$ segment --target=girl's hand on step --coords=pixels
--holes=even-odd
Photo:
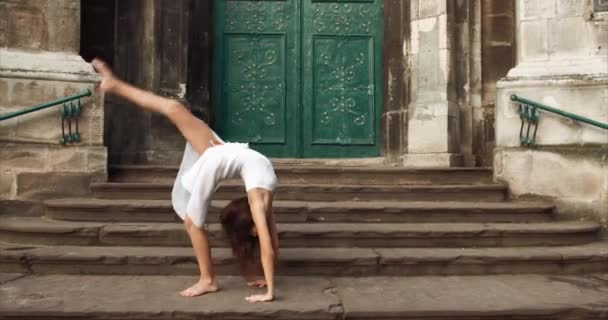
[[[260,288],[266,287],[266,281],[262,279],[263,280],[257,280],[249,281],[247,282],[247,286],[251,287],[255,287]]]

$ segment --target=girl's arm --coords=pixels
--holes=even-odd
[[[278,258],[279,252],[279,244],[278,231],[275,220],[274,212],[271,211],[270,215],[268,217],[268,224],[270,232],[272,242],[272,246],[274,250],[275,254],[275,259]]]
[[[253,219],[257,230],[258,238],[260,243],[261,259],[262,265],[267,286],[267,293],[260,295],[253,295],[246,298],[247,301],[252,302],[262,302],[274,300],[274,274],[275,252],[271,235],[266,217],[265,207],[262,201],[255,201],[256,203],[250,203],[250,207]]]

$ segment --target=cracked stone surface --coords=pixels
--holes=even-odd
[[[5,274],[0,274],[0,285],[13,281],[20,278],[24,276],[23,274],[13,273],[9,273]]]
[[[502,275],[500,276],[475,276],[375,278],[338,279],[334,281],[339,290],[346,317],[371,319],[384,318],[415,319],[422,315],[447,318],[461,316],[530,316],[553,315],[557,319],[560,314],[571,316],[576,313],[581,316],[567,319],[588,319],[587,315],[603,319],[608,318],[608,282],[605,275],[573,276],[554,276],[532,275],[520,276]]]
[[[580,276],[505,275],[500,276],[404,277],[343,278],[328,279],[317,277],[277,277],[278,299],[272,303],[248,304],[243,297],[260,290],[245,287],[243,280],[237,277],[221,277],[222,292],[195,298],[181,298],[176,293],[193,282],[196,277],[170,276],[26,276],[6,274],[0,276],[0,291],[0,318],[60,317],[68,315],[74,319],[190,319],[203,317],[207,319],[341,319],[455,319],[604,319],[608,317],[608,274]]]
[[[255,319],[259,318],[302,319],[334,319],[339,300],[336,296],[324,292],[332,285],[328,280],[320,278],[277,278],[278,298],[274,303],[251,304],[245,301],[245,297],[251,294],[264,292],[263,290],[247,288],[241,277],[223,277],[219,279],[223,289],[217,293],[194,298],[182,298],[176,293],[194,283],[196,277],[164,276],[58,276],[29,276],[0,286],[0,318],[15,316],[42,315],[101,316],[118,319],[122,317],[169,318],[173,315],[195,315],[221,319]]]

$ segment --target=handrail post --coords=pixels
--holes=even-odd
[[[68,143],[76,142],[80,142],[79,125],[79,117],[81,113],[81,104],[80,99],[83,97],[91,96],[92,94],[91,90],[87,88],[86,90],[80,93],[57,99],[25,109],[3,115],[0,115],[0,121],[6,120],[55,106],[60,105],[61,133],[60,143],[64,145]],[[72,132],[72,122],[75,121],[75,132]],[[66,122],[67,120],[68,131],[67,136],[65,130]]]
[[[520,145],[526,147],[531,147],[535,146],[536,137],[539,123],[540,114],[538,110],[539,109],[560,115],[564,117],[582,122],[593,126],[608,130],[608,124],[597,121],[551,107],[513,94],[510,99],[518,104],[518,112],[521,121],[520,134]],[[532,125],[534,125],[534,130],[532,138],[530,140],[530,130]],[[527,128],[525,138],[523,132],[524,126],[527,122]]]
[[[571,113],[548,106],[525,98],[520,97],[515,94],[511,95],[511,100],[518,103],[523,104],[560,115],[565,117],[579,121],[588,124],[601,128],[608,130],[608,124],[597,121],[584,117]]]
[[[3,115],[0,115],[0,121],[7,120],[12,118],[30,113],[41,110],[75,100],[83,97],[87,97],[92,95],[91,89],[87,89],[80,93],[50,101],[45,103],[21,110]]]

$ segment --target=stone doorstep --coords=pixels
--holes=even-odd
[[[296,262],[346,262],[362,264],[403,264],[437,262],[460,264],[475,262],[480,263],[529,261],[566,261],[570,260],[591,261],[608,261],[608,242],[603,241],[578,246],[483,248],[395,248],[281,248],[279,261],[287,263]],[[105,264],[166,264],[171,265],[183,262],[197,263],[190,247],[153,247],[103,246],[99,247],[69,246],[42,246],[0,243],[0,261],[11,262],[26,260],[30,262],[97,262]],[[212,248],[214,261],[220,264],[234,261],[229,248]]]
[[[478,246],[482,247],[503,246],[568,245],[587,243],[595,240],[600,227],[597,223],[581,221],[560,221],[545,223],[378,223],[373,224],[359,223],[310,223],[278,224],[279,234],[283,247],[373,247],[390,245],[390,247],[458,247]],[[0,239],[7,242],[50,245],[97,245],[190,246],[189,241],[181,223],[111,223],[56,221],[43,218],[13,218],[9,217],[0,219]],[[209,238],[213,246],[227,246],[220,224],[208,224]]]
[[[389,166],[380,166],[376,165],[370,166],[343,166],[345,165],[337,166],[325,165],[313,163],[309,164],[306,163],[307,159],[297,159],[295,164],[284,163],[281,159],[271,159],[276,172],[290,172],[294,171],[300,173],[329,173],[336,172],[357,173],[361,172],[364,173],[368,172],[373,173],[385,172],[394,173],[420,173],[439,172],[443,173],[460,172],[472,173],[487,172],[492,172],[493,167],[462,167],[440,168],[408,168]],[[178,166],[166,165],[109,165],[109,170],[113,170],[127,172],[141,172],[152,171],[156,173],[161,172],[171,172],[177,175]]]
[[[14,274],[8,276],[8,281],[0,285],[0,291],[5,298],[0,301],[0,316],[4,319],[43,318],[68,316],[72,319],[192,319],[196,318],[232,320],[237,319],[429,319],[606,319],[608,315],[608,274],[595,274],[583,276],[518,275],[424,277],[325,278],[319,277],[276,277],[277,299],[271,303],[251,304],[244,301],[244,297],[263,290],[247,288],[240,277],[219,277],[223,290],[216,293],[194,298],[183,298],[176,295],[180,290],[192,284],[193,276],[75,276],[67,275],[27,276],[16,278]]]
[[[439,248],[435,249],[413,248],[390,249],[382,248],[371,249],[355,248],[281,248],[277,274],[288,275],[366,276],[385,275],[396,275],[413,276],[417,275],[514,274],[544,273],[549,274],[579,274],[583,272],[596,272],[608,270],[608,245],[604,242],[584,245],[563,247],[487,248]],[[125,247],[33,246],[0,244],[0,272],[13,272],[43,274],[141,274],[161,275],[182,274],[193,275],[197,273],[196,260],[190,248],[182,247]],[[238,267],[229,249],[215,247],[212,251],[216,272],[223,275],[239,275]]]
[[[458,183],[492,183],[493,179],[492,168],[463,168],[425,169],[409,169],[394,167],[358,167],[303,165],[277,165],[275,170],[281,183],[287,183],[295,181],[299,182],[333,184],[345,184],[349,183],[379,185],[386,184],[428,184],[439,183],[443,184]],[[116,182],[173,182],[177,172],[177,166],[149,165],[117,165],[109,167],[111,181]]]
[[[489,203],[467,202],[386,202],[377,201],[361,202],[348,201],[326,202],[274,201],[274,208],[279,222],[394,222],[529,222],[548,221],[553,218],[554,204],[539,202],[509,202]],[[45,201],[46,210],[45,215],[50,218],[59,220],[80,221],[147,222],[169,222],[182,221],[174,212],[170,200],[117,200],[80,198],[82,199],[58,199]],[[228,201],[215,200],[210,207],[209,222],[217,222],[219,211],[228,204]]]
[[[280,184],[275,191],[275,200],[322,201],[417,201],[473,201],[484,202],[505,200],[508,190],[506,186],[502,184],[461,185],[371,185],[367,186],[343,185],[295,184],[291,185]],[[90,186],[96,198],[111,199],[138,199],[165,200],[170,198],[172,183],[94,183]],[[214,200],[228,200],[245,195],[245,190],[241,183],[223,183],[214,195]]]

